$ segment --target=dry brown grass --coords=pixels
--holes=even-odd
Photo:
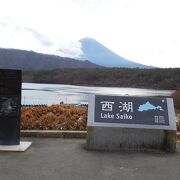
[[[64,105],[51,105],[53,106],[41,107],[22,107],[21,112],[21,129],[28,130],[26,129],[36,130],[34,129],[45,130],[86,130],[87,118],[87,107],[66,106]]]
[[[180,111],[180,89],[178,89],[178,91],[177,89],[173,95],[174,104],[175,108],[179,113]]]

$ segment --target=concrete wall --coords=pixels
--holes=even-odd
[[[95,150],[116,151],[158,151],[175,152],[176,148],[176,131],[170,130],[150,129],[124,128],[116,127],[118,128],[112,127],[95,127],[89,126],[87,130],[87,143],[86,148],[90,150]]]

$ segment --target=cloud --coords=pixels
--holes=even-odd
[[[48,37],[43,35],[39,32],[31,28],[26,27],[25,26],[24,31],[28,31],[32,33],[33,37],[35,38],[43,44],[41,45],[47,46],[45,47],[49,47],[53,45],[53,43]]]
[[[17,34],[26,33],[30,32],[32,36],[36,39],[43,45],[49,47],[53,45],[53,41],[52,43],[51,40],[46,36],[36,30],[32,28],[27,27],[22,24],[21,23],[23,22],[18,22],[18,21],[11,18],[6,18],[5,21],[1,21],[0,24],[0,26],[2,26],[7,29],[9,29],[9,30],[14,32],[15,34],[17,31]]]
[[[61,48],[60,48],[56,51],[65,55],[62,56],[67,56],[67,54],[69,58],[70,57],[79,58],[82,53],[83,53],[81,49],[82,46],[80,42],[78,41],[70,41],[68,45],[69,46],[65,46],[61,45]]]
[[[51,38],[46,34],[44,34],[37,30],[33,28],[27,26],[20,21],[9,17],[5,17],[7,18],[0,19],[0,27],[1,31],[0,36],[1,41],[0,42],[0,47],[5,48],[13,48],[18,49],[31,50],[42,53],[48,54],[52,54],[65,57],[77,58],[82,54],[81,45],[78,41],[66,40],[59,38]]]

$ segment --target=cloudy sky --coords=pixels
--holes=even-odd
[[[30,50],[56,55],[74,57],[76,58],[82,53],[81,44],[77,41],[85,37],[90,37],[95,39],[116,53],[125,58],[134,61],[144,64],[160,67],[180,67],[180,0],[0,0],[0,47],[5,48],[12,48]]]

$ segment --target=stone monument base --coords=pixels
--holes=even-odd
[[[0,145],[0,151],[18,151],[23,152],[27,150],[30,146],[32,143],[33,142],[30,142],[20,141],[20,144],[18,145]]]
[[[156,151],[175,152],[176,148],[176,131],[172,130],[150,129],[131,128],[109,127],[97,127],[89,126],[87,130],[87,143],[86,148],[90,150],[95,150],[116,151]]]

